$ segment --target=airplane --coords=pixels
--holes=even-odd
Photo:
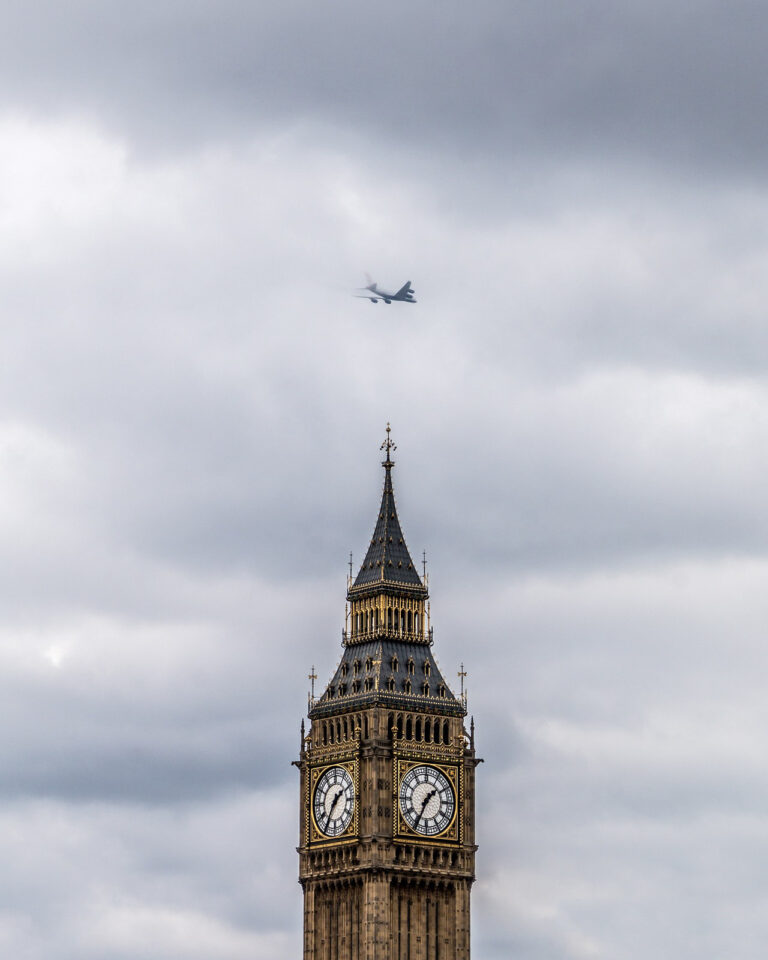
[[[393,301],[412,303],[418,302],[412,297],[415,292],[408,280],[397,292],[392,293],[379,289],[377,285],[367,273],[368,285],[362,289],[369,292],[367,293],[355,294],[355,296],[368,299],[374,303],[382,300],[389,305]]]

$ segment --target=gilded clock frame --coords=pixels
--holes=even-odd
[[[423,755],[396,755],[393,767],[393,836],[396,841],[429,845],[450,843],[462,844],[463,834],[464,790],[461,764],[440,762]],[[421,766],[432,767],[442,773],[450,783],[454,791],[455,804],[454,813],[449,825],[443,832],[428,837],[419,833],[409,826],[401,811],[399,791],[403,779],[410,770]]]
[[[338,759],[309,767],[307,779],[307,793],[305,805],[305,816],[307,845],[312,846],[321,844],[325,847],[357,842],[359,834],[359,766],[356,758]],[[329,837],[322,831],[315,821],[314,808],[314,794],[319,780],[326,771],[335,767],[340,767],[346,770],[352,779],[354,792],[353,813],[350,823],[343,833],[335,837]]]

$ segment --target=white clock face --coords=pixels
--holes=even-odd
[[[434,836],[446,830],[452,822],[455,810],[455,796],[453,788],[446,776],[439,770],[433,767],[424,765],[411,768],[402,779],[399,791],[399,801],[402,814],[411,829],[425,836]]]
[[[354,787],[352,778],[348,770],[340,766],[335,766],[325,770],[316,785],[313,802],[314,819],[320,831],[328,837],[337,837],[347,829],[352,819],[354,807]]]

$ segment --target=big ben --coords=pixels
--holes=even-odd
[[[470,960],[470,890],[475,877],[475,756],[473,724],[465,731],[466,697],[453,693],[435,661],[427,584],[413,563],[398,519],[392,480],[394,444],[387,424],[382,498],[368,550],[356,576],[349,579],[342,656],[326,689],[309,704],[310,727],[300,746],[299,878],[304,894],[304,960]]]

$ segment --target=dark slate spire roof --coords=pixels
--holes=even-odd
[[[431,648],[433,641],[427,605],[428,591],[418,574],[408,551],[397,515],[391,473],[394,466],[390,453],[396,448],[390,437],[390,427],[387,423],[387,437],[381,448],[386,450],[384,489],[372,540],[354,583],[349,587],[348,598],[355,605],[372,598],[389,597],[389,614],[404,609],[404,601],[410,604],[409,609],[421,617],[412,632],[395,616],[393,621],[377,619],[375,626],[367,624],[362,632],[343,633],[344,652],[334,674],[323,695],[311,703],[310,718],[330,715],[374,704],[441,715],[463,716],[467,713],[464,700],[455,696],[442,675]]]
[[[310,712],[312,718],[331,715],[341,710],[354,709],[375,704],[395,708],[445,715],[465,716],[466,710],[463,701],[455,696],[442,675],[433,653],[428,646],[386,638],[382,640],[371,640],[357,646],[347,646],[328,686],[320,698],[313,703]]]
[[[384,486],[380,508],[373,535],[365,557],[350,592],[355,594],[359,588],[365,588],[386,582],[426,592],[407,548],[397,513],[391,473],[395,463],[390,459],[390,451],[397,448],[390,438],[390,428],[387,424],[387,438],[382,445],[382,449],[386,449],[386,459],[381,463],[385,470]]]

